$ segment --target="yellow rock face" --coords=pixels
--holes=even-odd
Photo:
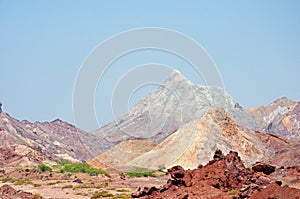
[[[282,121],[283,125],[288,128],[291,128],[291,124],[290,119],[291,121],[291,115],[288,116],[283,118]]]

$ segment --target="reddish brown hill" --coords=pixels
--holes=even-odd
[[[252,169],[246,168],[236,152],[231,152],[227,155],[225,157],[219,149],[215,154],[213,159],[207,165],[203,166],[200,165],[197,169],[191,170],[185,170],[180,166],[175,166],[168,170],[168,172],[171,178],[165,185],[159,188],[148,188],[138,189],[137,192],[132,194],[133,197],[147,199],[160,199],[164,198],[175,199],[193,199],[208,198],[212,199],[227,198],[266,198],[272,195],[277,197],[274,198],[286,198],[284,199],[300,197],[300,190],[286,186],[281,186],[283,182],[274,180],[270,174],[275,171],[275,167],[262,163],[258,163],[253,165]]]

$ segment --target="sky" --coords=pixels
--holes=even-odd
[[[300,83],[300,1],[266,1],[191,1],[187,2],[161,1],[69,1],[65,0],[41,1],[0,0],[0,100],[3,104],[3,110],[19,120],[26,119],[30,121],[50,121],[58,118],[74,124],[72,105],[72,96],[76,78],[82,64],[97,45],[116,34],[133,29],[147,27],[156,27],[170,29],[186,35],[199,43],[213,60],[222,78],[225,90],[241,105],[246,108],[269,104],[275,99],[285,96],[295,101],[300,101],[299,87]],[[142,52],[136,52],[123,57],[111,66],[102,83],[98,85],[95,96],[95,104],[97,117],[101,124],[105,124],[113,119],[110,108],[110,93],[123,72],[140,64],[152,62],[165,64],[178,69],[188,78],[198,84],[204,84],[204,81],[195,76],[189,65],[180,58],[170,54],[153,50],[146,50]],[[135,92],[129,104],[129,110],[142,97],[156,87],[149,85]]]

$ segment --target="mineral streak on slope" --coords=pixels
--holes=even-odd
[[[237,104],[222,88],[211,86],[198,86],[187,79],[179,72],[176,69],[165,82],[159,88],[155,90],[143,99],[126,115],[112,122],[93,132],[102,139],[115,144],[128,139],[143,138],[149,138],[153,141],[160,143],[167,137],[179,129],[184,124],[192,120],[201,118],[211,107],[221,107],[240,124],[247,129],[257,129],[260,124],[255,118]]]

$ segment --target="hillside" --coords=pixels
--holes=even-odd
[[[273,134],[282,136],[290,140],[294,140],[295,141],[300,142],[300,102],[295,102],[287,98],[283,97],[283,98],[278,99],[273,102],[267,106],[261,106],[254,108],[249,109],[249,112],[259,120],[262,121],[263,125],[261,130],[268,132]]]
[[[104,144],[105,142],[100,140],[95,136],[79,129],[74,126],[60,120],[55,120],[51,122],[36,122],[32,123],[28,121],[18,121],[3,111],[0,112],[0,141],[1,139],[0,148],[0,165],[17,165],[24,166],[44,162],[49,162],[60,159],[66,159],[74,161],[84,161],[88,160],[104,151],[105,147],[110,148]]]

